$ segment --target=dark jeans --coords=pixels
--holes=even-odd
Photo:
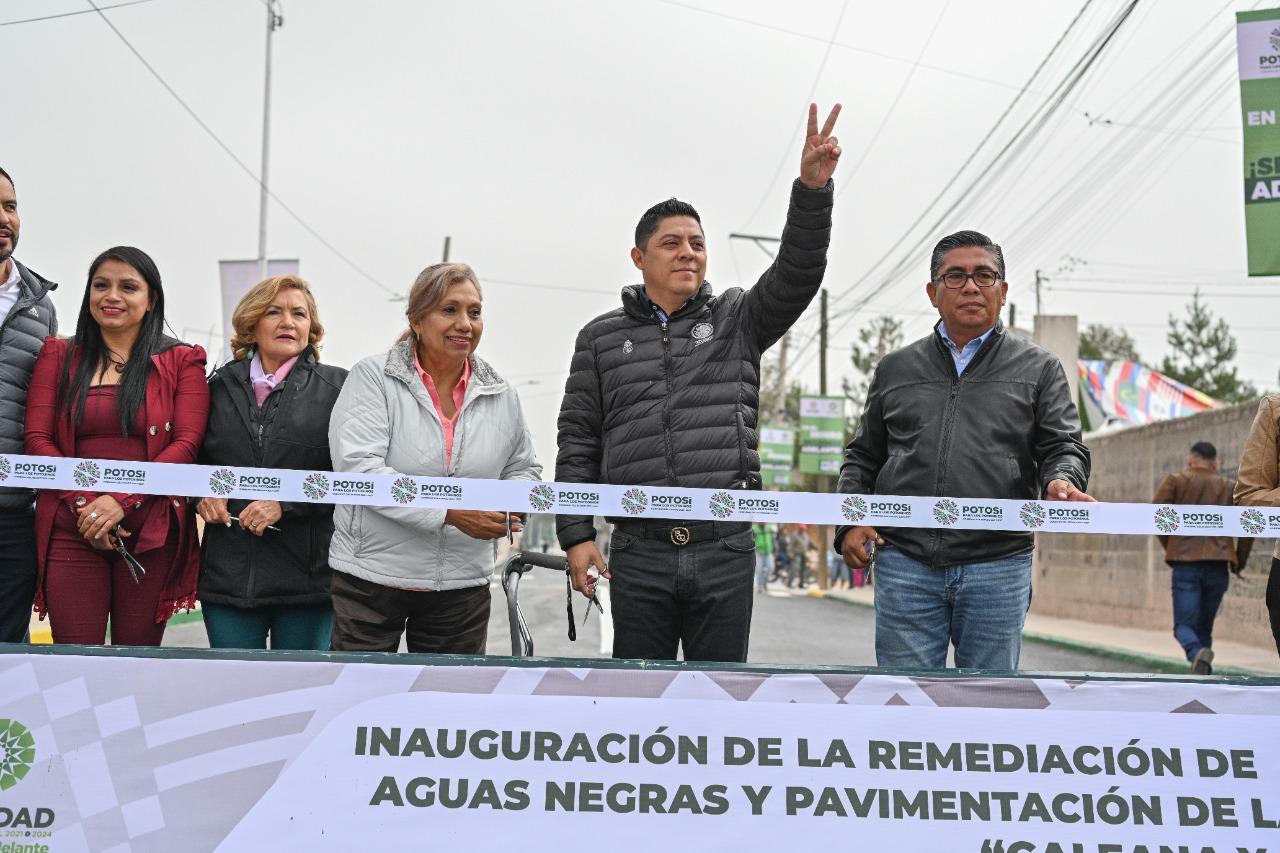
[[[1270,619],[1271,631],[1277,647],[1278,654],[1280,654],[1280,559],[1273,558],[1268,580],[1265,597]]]
[[[34,531],[34,512],[30,510],[0,511],[0,643],[19,643],[26,642],[36,588],[37,576],[36,549]]]
[[[614,630],[613,657],[674,660],[680,645],[686,661],[746,662],[753,601],[753,578],[755,566],[754,538],[748,524],[741,532],[678,546],[669,541],[637,537],[617,527],[613,534],[609,589]]]
[[[1212,648],[1212,631],[1217,612],[1228,585],[1229,574],[1227,561],[1168,561],[1172,571],[1172,593],[1174,624],[1173,634],[1183,648],[1188,661],[1193,661],[1202,648]]]
[[[314,605],[269,605],[250,608],[243,608],[202,602],[202,615],[211,648],[266,649],[269,635],[271,650],[329,650],[331,640],[333,613],[332,604]]]
[[[336,651],[397,651],[403,633],[408,652],[483,655],[486,649],[491,596],[488,582],[476,586],[444,591],[417,591],[388,587],[335,570],[331,588],[334,616],[331,648]]]

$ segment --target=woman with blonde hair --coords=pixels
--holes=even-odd
[[[435,264],[421,272],[410,291],[406,315],[410,326],[390,351],[363,359],[353,369],[331,416],[329,439],[335,470],[365,474],[406,474],[440,477],[539,480],[541,473],[517,395],[489,364],[474,354],[483,332],[482,297],[476,274],[465,264]],[[490,605],[489,582],[496,554],[495,540],[507,534],[511,520],[504,512],[344,505],[335,509],[335,530],[330,549],[334,619],[332,648],[349,651],[397,651],[403,633],[410,652],[484,654]]]
[[[201,464],[331,471],[327,434],[328,418],[348,373],[345,369],[319,363],[318,349],[324,333],[313,294],[303,279],[288,275],[269,278],[254,286],[241,300],[233,315],[232,360],[209,377],[211,408],[199,460]],[[328,546],[333,529],[332,505],[207,497],[198,502],[197,511],[206,522],[198,591],[211,648],[265,648],[280,649],[328,649],[332,618],[329,594]]]

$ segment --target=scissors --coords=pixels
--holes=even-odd
[[[111,545],[124,561],[135,584],[140,584],[142,576],[146,575],[146,570],[127,549],[124,544],[123,540],[117,532],[118,528],[113,528],[107,533]]]

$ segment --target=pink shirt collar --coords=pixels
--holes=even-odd
[[[250,364],[250,377],[256,400],[258,406],[261,406],[274,388],[285,381],[286,377],[295,365],[299,357],[298,355],[286,361],[272,374],[265,374],[259,354],[255,351]]]
[[[447,418],[444,414],[440,401],[439,393],[434,380],[422,367],[414,347],[414,366],[432,401],[441,422],[444,434],[446,471],[450,466],[456,426],[463,407],[467,387],[472,374],[470,357],[466,360],[462,374],[452,391],[455,413],[452,418]]]

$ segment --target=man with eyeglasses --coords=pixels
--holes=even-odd
[[[884,357],[874,372],[858,433],[846,449],[838,487],[840,493],[1093,502],[1086,492],[1091,463],[1062,364],[1055,356],[1031,342],[1008,333],[998,318],[1008,289],[1002,249],[981,233],[963,230],[941,240],[934,249],[926,292],[941,318],[930,335]],[[1032,534],[1022,532],[846,526],[836,530],[835,547],[851,567],[874,565],[877,661],[880,666],[908,669],[943,669],[952,644],[957,667],[996,670],[1017,670],[1021,633],[1031,596]]]

